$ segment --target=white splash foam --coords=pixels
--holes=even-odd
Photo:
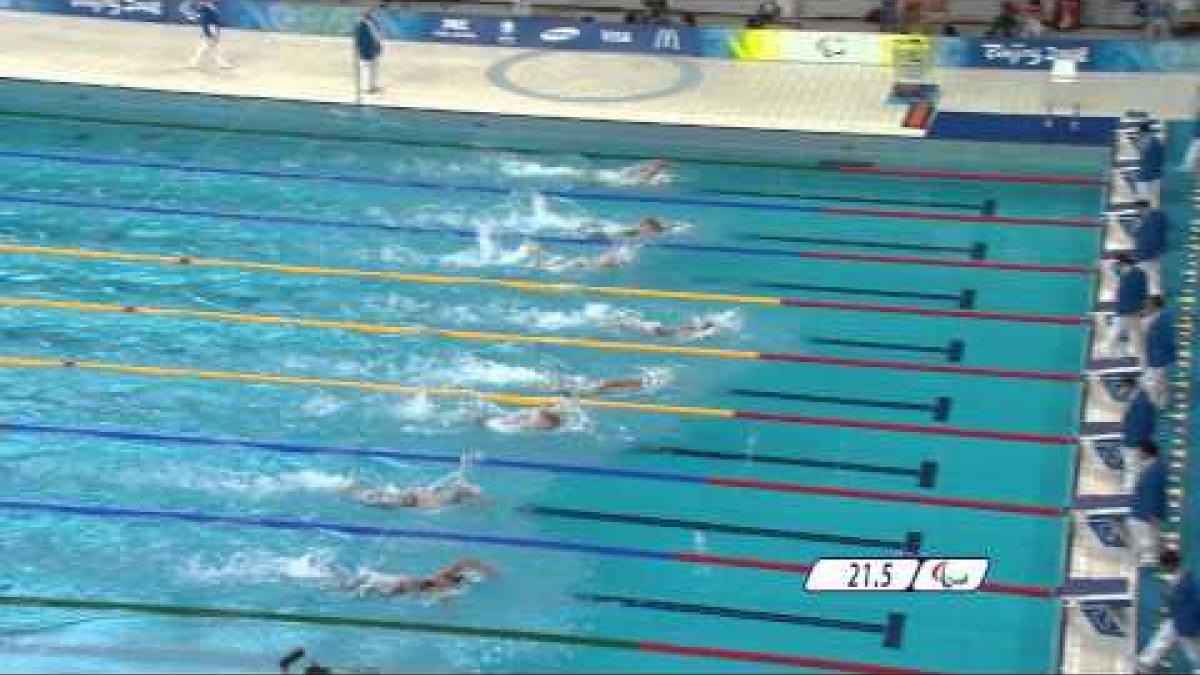
[[[587,177],[588,171],[570,166],[542,164],[537,162],[525,160],[506,159],[499,162],[498,166],[500,173],[508,177],[521,179],[550,178],[582,179]]]
[[[327,580],[335,578],[334,555],[332,551],[320,550],[292,557],[276,555],[266,551],[249,551],[236,553],[223,563],[207,564],[194,557],[185,562],[180,572],[185,578],[202,583],[213,584],[232,581],[256,583],[264,583],[291,580]]]
[[[449,361],[422,357],[413,357],[406,366],[415,378],[424,385],[430,386],[449,385],[466,387],[479,385],[498,386],[526,386],[543,384],[551,380],[551,375],[531,367],[519,366],[481,358],[472,354],[459,354]]]
[[[529,309],[512,312],[506,317],[509,322],[516,325],[531,326],[544,331],[557,331],[588,326],[597,327],[610,324],[626,311],[605,303],[587,303],[580,310],[568,311]]]
[[[327,417],[335,414],[343,410],[346,406],[345,402],[338,398],[326,393],[319,393],[306,400],[301,406],[301,412],[306,415],[312,417]]]

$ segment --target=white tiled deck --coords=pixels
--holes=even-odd
[[[492,47],[402,43],[389,43],[384,68],[385,94],[368,99],[373,105],[444,110],[712,126],[903,135],[918,133],[902,128],[903,107],[883,104],[893,79],[890,68],[843,65],[805,65],[571,52],[540,52]],[[329,102],[351,102],[355,100],[349,39],[246,31],[227,31],[227,50],[238,67],[230,71],[187,69],[186,64],[199,39],[195,27],[133,23],[0,11],[0,76],[128,87]],[[1036,113],[1042,110],[1044,74],[998,71],[944,70],[936,75],[943,85],[945,109]],[[1179,118],[1191,114],[1193,84],[1184,76],[1088,75],[1083,97],[1085,113],[1117,114],[1134,105],[1150,106],[1156,114]],[[508,85],[496,81],[498,71],[507,75]]]

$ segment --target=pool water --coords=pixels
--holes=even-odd
[[[626,640],[725,651],[685,656],[557,641],[40,607],[0,608],[0,672],[264,671],[295,644],[344,671],[757,671],[870,667],[952,671],[1048,672],[1056,668],[1061,606],[1044,592],[1063,582],[1067,520],[1048,511],[1067,505],[1073,482],[1082,368],[1100,237],[1104,152],[1084,149],[1038,154],[1005,146],[922,145],[867,138],[812,139],[806,149],[726,144],[705,157],[703,133],[689,146],[638,155],[637,129],[519,135],[415,118],[309,107],[274,116],[249,103],[7,82],[0,112],[0,252],[5,258],[1,357],[82,363],[73,369],[0,359],[4,399],[0,590],[6,596],[82,599],[384,619]],[[803,574],[781,563],[810,563],[823,556],[898,556],[918,543],[922,556],[989,556],[995,591],[972,594],[806,594]],[[549,396],[565,380],[643,377],[653,380],[649,391],[595,398],[556,433],[495,433],[477,420],[515,407],[444,389]],[[446,603],[356,597],[328,587],[327,567],[419,575],[464,556],[485,560],[499,576]],[[338,492],[347,483],[422,485],[452,470],[462,452],[477,455],[469,475],[488,493],[484,504],[418,514],[356,505]],[[598,255],[607,245],[601,236],[651,214],[680,228],[636,250],[636,264],[618,269],[539,271],[501,260],[528,239],[563,257]],[[838,161],[880,155],[885,166],[1081,178],[1075,182],[968,180],[838,171]],[[614,315],[672,324],[706,317],[719,334],[690,342],[650,336],[613,324]],[[676,157],[670,185],[643,188],[603,181],[637,157]],[[371,390],[378,381],[432,390],[430,395]],[[795,656],[809,661],[729,658],[729,652]],[[981,507],[934,503],[936,497],[987,502]],[[120,311],[123,306],[184,310],[173,314]],[[890,645],[877,626],[903,624]],[[133,372],[137,365],[190,370]]]

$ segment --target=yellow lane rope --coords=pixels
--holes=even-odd
[[[652,353],[734,359],[760,359],[760,352],[675,345],[661,345],[635,342],[477,331],[471,331],[415,326],[391,325],[215,311],[71,301],[60,301],[0,296],[0,307],[63,310],[83,312],[164,316],[213,321],[255,324],[272,324],[297,327],[339,330],[378,335],[427,335],[454,340],[505,343],[537,344],[614,351]]]
[[[443,387],[422,387],[389,382],[278,375],[273,374],[207,370],[188,368],[149,366],[118,363],[37,358],[0,356],[0,368],[69,368],[139,376],[238,382],[246,384],[262,384],[356,389],[366,391],[407,395],[424,395],[443,398],[468,398],[504,405],[523,407],[534,407],[559,403],[561,398]],[[585,407],[633,411],[656,414],[699,417],[734,418],[737,412],[727,409],[654,404],[582,398],[571,400]]]
[[[197,267],[235,269],[245,271],[314,276],[334,276],[417,284],[484,286],[531,292],[556,293],[578,293],[611,296],[774,306],[782,306],[782,299],[775,297],[620,287],[594,286],[563,282],[548,282],[529,280],[420,274],[347,268],[290,265],[223,259],[93,250],[73,248],[0,244],[0,253],[167,265],[187,265]]]

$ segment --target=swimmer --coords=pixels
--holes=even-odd
[[[596,381],[590,381],[582,377],[571,377],[565,378],[559,383],[558,393],[567,396],[592,396],[608,394],[625,394],[640,393],[652,388],[663,386],[671,378],[660,369],[646,368],[640,377],[632,378],[615,378]]]
[[[622,175],[627,181],[637,185],[658,185],[669,181],[669,177],[666,172],[673,167],[673,163],[667,160],[659,159],[654,159],[620,170]]]
[[[504,433],[511,433],[521,431],[553,431],[561,429],[567,423],[567,416],[562,404],[551,404],[528,409],[505,413],[482,419],[482,424],[492,430]]]
[[[337,587],[360,596],[375,595],[390,597],[406,595],[425,595],[437,599],[463,592],[472,584],[481,582],[498,574],[494,569],[475,559],[464,559],[444,567],[431,575],[416,577],[405,575],[387,575],[369,571],[340,580]]]
[[[462,468],[428,485],[401,489],[392,487],[372,488],[355,481],[341,490],[343,494],[365,505],[383,508],[408,508],[430,510],[482,500],[483,492],[479,486],[471,483],[466,477],[465,463],[466,459],[464,455],[464,463]]]
[[[638,240],[648,240],[665,234],[669,232],[667,225],[657,218],[652,216],[648,216],[642,218],[635,227],[627,228],[619,232],[618,236],[629,239]]]
[[[697,317],[676,326],[672,326],[656,321],[648,321],[632,314],[618,313],[612,317],[612,325],[620,329],[633,330],[653,337],[672,338],[683,340],[691,340],[704,339],[714,335],[722,328],[717,322],[711,319]]]
[[[616,245],[595,256],[582,256],[570,258],[547,253],[540,245],[527,243],[517,250],[526,266],[550,272],[563,272],[575,269],[614,269],[628,266],[636,260],[636,249],[626,245]]]

